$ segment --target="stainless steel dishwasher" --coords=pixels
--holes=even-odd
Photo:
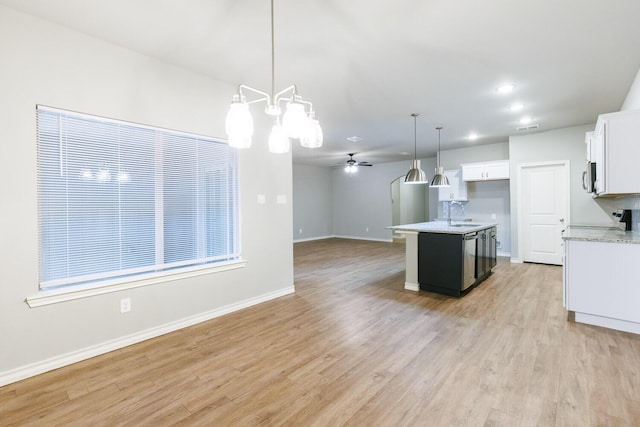
[[[463,283],[462,290],[464,291],[475,283],[476,247],[476,243],[478,236],[477,232],[464,234],[464,244],[463,267]]]

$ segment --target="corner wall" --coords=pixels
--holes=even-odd
[[[268,124],[257,120],[253,148],[239,152],[241,211],[242,255],[247,261],[246,268],[205,275],[34,308],[28,308],[25,298],[38,292],[37,160],[35,106],[39,104],[216,137],[224,137],[224,119],[234,87],[10,9],[0,5],[0,80],[4,83],[0,113],[3,123],[0,129],[0,193],[3,199],[0,216],[0,385],[57,367],[293,291],[292,208],[291,155],[270,155],[266,147]],[[120,315],[119,300],[125,297],[131,297],[132,312]],[[266,194],[267,204],[257,205],[257,194]],[[287,204],[276,204],[277,195],[286,196]]]
[[[640,109],[640,69],[639,69],[622,106],[621,111],[635,110]]]
[[[320,239],[329,237],[333,235],[333,223],[332,172],[331,168],[320,167],[300,164],[293,164],[293,198],[292,202],[293,208],[293,231],[294,241],[300,241]]]
[[[517,169],[520,164],[525,163],[562,160],[570,160],[569,178],[570,184],[570,217],[569,224],[578,225],[613,225],[610,213],[614,202],[608,199],[594,199],[582,189],[582,182],[581,177],[585,167],[585,133],[594,129],[595,124],[587,125],[548,131],[527,135],[510,137],[509,143],[511,186],[510,192],[511,214],[511,259],[521,259],[518,246],[518,184]]]
[[[333,235],[340,237],[345,237],[369,240],[392,241],[392,232],[385,228],[392,225],[391,183],[397,178],[406,174],[410,167],[410,160],[406,161],[376,164],[371,167],[362,167],[354,174],[346,174],[343,168],[337,168],[331,169],[333,177],[332,182],[333,208]],[[435,168],[435,158],[421,160],[422,170],[429,171]],[[430,209],[434,199],[430,191]]]

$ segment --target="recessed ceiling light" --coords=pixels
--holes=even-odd
[[[467,138],[472,141],[478,139],[478,137],[479,137],[477,133],[470,133]]]
[[[527,124],[531,122],[532,121],[531,117],[527,116],[524,117],[520,119],[520,121],[521,124]]]
[[[511,83],[505,83],[497,88],[497,92],[501,94],[506,94],[512,92],[515,87],[515,85]]]
[[[510,111],[514,112],[521,111],[524,107],[525,106],[521,103],[514,103],[516,104],[512,104],[509,108]]]
[[[363,140],[363,138],[356,136],[352,136],[345,138],[349,141],[354,142],[358,142]]]

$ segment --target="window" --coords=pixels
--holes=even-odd
[[[237,160],[235,150],[223,142],[200,136],[38,106],[37,111],[38,159],[38,201],[40,253],[40,290],[47,290],[81,284],[101,285],[154,274],[162,274],[179,268],[204,266],[239,259]]]

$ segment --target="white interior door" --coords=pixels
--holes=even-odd
[[[568,221],[569,207],[568,162],[559,162],[521,166],[520,192],[519,197],[521,201],[520,225],[520,236],[523,261],[558,265],[562,265],[562,231]]]

